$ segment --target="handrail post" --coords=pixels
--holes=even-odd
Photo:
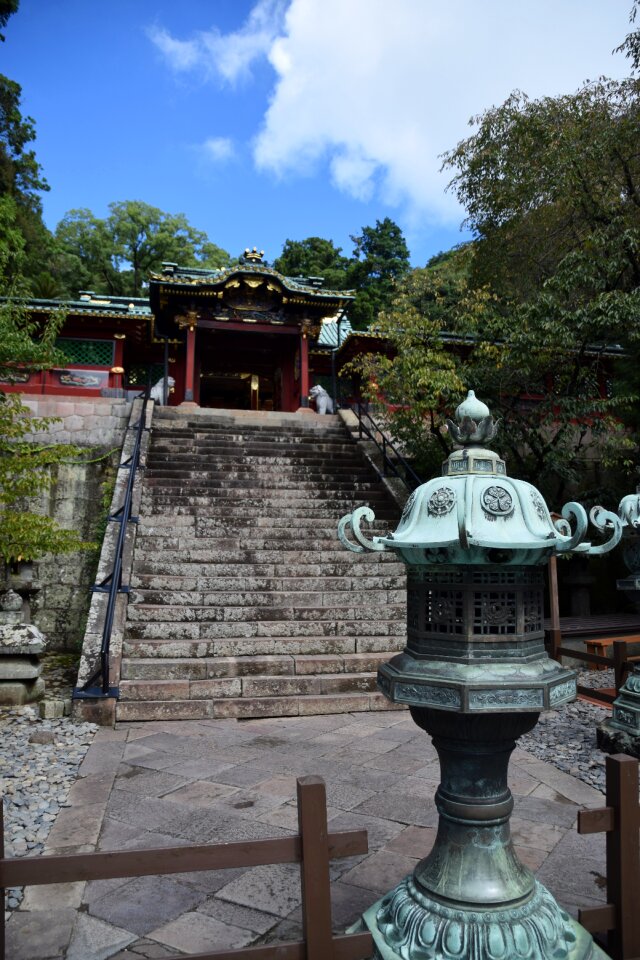
[[[303,938],[306,942],[306,960],[329,960],[333,958],[330,885],[328,837],[325,784],[321,778],[315,775],[297,779],[298,820],[302,852],[300,867],[301,874]]]

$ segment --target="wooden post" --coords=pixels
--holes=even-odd
[[[561,646],[561,636],[559,612],[558,580],[557,575],[557,557],[554,555],[549,558],[548,566],[549,599],[550,621],[550,657],[555,660],[559,660],[558,648]]]
[[[616,694],[617,695],[624,681],[625,664],[627,657],[627,645],[625,639],[619,639],[613,641],[613,651],[614,683]]]
[[[195,339],[196,333],[194,324],[187,327],[186,351],[185,390],[184,400],[193,404],[194,400],[195,361]]]
[[[640,842],[639,831],[640,823],[638,797],[638,761],[630,756],[620,754],[606,757],[606,803],[616,811],[615,828],[606,834],[607,886],[607,896],[609,903],[614,904],[616,911],[616,925],[611,935],[612,955],[620,960],[640,957],[640,911],[638,907],[638,885],[640,881]]]
[[[297,779],[297,792],[299,831],[301,837],[302,857],[300,866],[301,872],[303,937],[307,946],[306,960],[328,960],[333,956],[331,914],[328,836],[325,786],[323,780],[315,775]]]
[[[0,886],[1,913],[0,922],[0,960],[5,960],[5,897],[6,891],[4,887]],[[0,859],[4,859],[4,826],[3,817],[4,799],[0,794]]]

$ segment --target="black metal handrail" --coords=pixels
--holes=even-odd
[[[139,518],[131,516],[133,488],[139,466],[140,454],[143,433],[145,429],[149,388],[140,396],[143,400],[140,416],[134,427],[136,431],[133,450],[130,456],[119,464],[119,469],[128,469],[129,473],[123,503],[108,519],[120,524],[112,570],[103,580],[92,587],[92,592],[108,593],[108,598],[100,650],[100,664],[86,682],[80,687],[74,688],[73,699],[83,699],[101,697],[118,697],[119,691],[117,687],[109,687],[109,666],[110,646],[117,595],[121,593],[125,594],[129,593],[129,586],[122,586],[122,562],[128,523],[137,523]],[[98,678],[102,681],[97,685]]]
[[[387,477],[390,473],[402,481],[410,493],[424,482],[418,475],[379,425],[373,418],[364,404],[360,401],[350,406],[358,420],[358,438],[363,439],[365,437],[374,443],[382,456],[382,470],[373,464],[374,468],[380,477]],[[394,459],[389,456],[388,449],[392,452]]]

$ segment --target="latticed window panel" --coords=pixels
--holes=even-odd
[[[474,569],[472,575],[472,583],[477,584],[508,585],[520,582],[521,578],[520,571],[513,569],[507,569],[498,571]]]
[[[407,605],[407,625],[409,630],[416,631],[422,628],[420,615],[421,609],[420,596],[417,591],[408,592]]]
[[[159,380],[164,377],[164,365],[161,363],[153,363],[151,364],[133,364],[128,367],[126,371],[126,382],[131,386],[145,387],[149,384],[154,385]]]
[[[508,635],[517,633],[517,621],[516,617],[517,603],[517,597],[516,593],[497,591],[484,591],[473,594],[473,624],[472,629],[474,635]]]
[[[452,590],[428,590],[425,599],[426,603],[425,616],[426,622],[433,631],[439,634],[454,635],[462,634],[464,627],[464,591]]]
[[[114,341],[104,340],[60,338],[56,342],[56,347],[64,353],[69,363],[74,364],[81,364],[85,366],[112,366],[114,355]]]
[[[540,602],[540,596],[538,592],[534,591],[524,591],[523,596],[524,633],[536,633],[542,631],[543,627],[543,622],[542,617],[543,611]]]

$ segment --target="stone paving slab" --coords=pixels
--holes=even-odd
[[[428,853],[435,839],[437,818],[433,797],[440,775],[434,747],[404,712],[333,715],[241,721],[215,720],[119,724],[116,730],[100,729],[83,763],[68,800],[51,830],[46,853],[143,848],[288,836],[297,832],[295,777],[317,772],[326,780],[330,830],[367,829],[369,854],[331,863],[333,924],[341,932]],[[300,937],[301,931],[299,868],[293,864],[31,888],[7,925],[7,956],[13,960],[160,960],[172,956]],[[603,796],[591,787],[518,749],[511,765],[511,787],[516,801],[511,829],[518,854],[569,911],[604,902],[604,835],[578,836],[574,825],[579,806],[604,806]]]

